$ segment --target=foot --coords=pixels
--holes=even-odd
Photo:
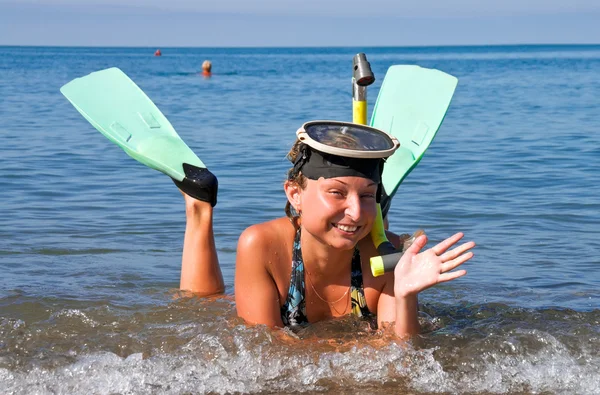
[[[177,187],[186,194],[196,199],[210,203],[214,207],[217,202],[218,182],[217,177],[206,168],[202,168],[184,163],[183,167],[185,174],[185,178],[181,181],[173,180]]]

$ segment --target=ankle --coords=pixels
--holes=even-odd
[[[205,217],[209,218],[212,217],[213,209],[210,203],[205,201],[199,200],[188,195],[184,193],[181,193],[184,195],[186,211],[186,217],[190,218]]]

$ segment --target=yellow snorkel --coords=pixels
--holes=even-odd
[[[353,102],[353,123],[367,125],[367,86],[371,85],[375,80],[375,78],[365,54],[359,53],[353,57],[353,76],[352,80]],[[378,213],[373,227],[371,231],[371,237],[380,255],[386,255],[398,252],[393,245],[386,237],[382,212],[379,202],[377,208]]]
[[[384,196],[378,208],[378,216],[371,232],[371,236],[380,256],[371,258],[371,271],[375,277],[393,270],[400,258],[402,251],[421,233],[417,232],[412,237],[405,241],[404,246],[399,251],[388,241],[384,231],[383,212],[387,212],[390,203],[400,184],[419,162],[440,128],[449,106],[458,82],[457,78],[439,70],[423,68],[415,65],[393,65],[388,69],[373,110],[370,126],[386,133],[396,139],[400,145],[396,152],[387,158],[381,179]],[[366,124],[367,106],[366,87],[375,80],[364,54],[360,53],[354,57],[353,92],[353,121],[358,124]]]
[[[352,80],[353,98],[353,123],[365,125],[367,124],[367,86],[371,85],[376,80],[364,53],[359,53],[353,57],[353,76]]]

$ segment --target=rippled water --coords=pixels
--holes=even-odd
[[[600,112],[600,46],[295,49],[164,49],[162,58],[152,57],[153,49],[0,47],[0,155],[2,215],[0,237],[0,393],[323,393],[327,392],[428,393],[549,393],[590,394],[600,392],[600,258],[600,171]],[[459,86],[444,125],[419,166],[402,185],[391,208],[391,228],[402,233],[424,228],[434,242],[459,229],[479,243],[466,277],[423,293],[420,298],[425,334],[410,345],[397,344],[384,333],[369,333],[362,323],[350,319],[317,324],[297,335],[245,326],[236,316],[232,297],[236,238],[247,225],[281,215],[284,201],[281,187],[288,164],[284,158],[299,124],[309,119],[351,119],[351,57],[358,51],[366,52],[378,80],[368,91],[371,109],[387,67],[393,64],[417,64],[441,69],[459,77]],[[219,177],[220,189],[215,222],[217,244],[227,287],[227,297],[214,299],[186,298],[177,292],[184,225],[183,201],[170,179],[133,161],[92,128],[59,93],[58,88],[71,79],[108,66],[119,66],[142,87],[164,112],[187,143]],[[215,75],[207,81],[196,75],[204,58],[213,60]]]

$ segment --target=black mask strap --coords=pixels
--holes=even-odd
[[[350,176],[355,176],[365,178],[372,180],[378,184],[376,199],[379,204],[383,190],[381,182],[384,163],[385,159],[371,159],[343,157],[325,153],[312,149],[307,144],[302,144],[299,149],[293,168],[288,172],[288,180],[293,180],[300,172],[309,179],[317,180],[322,177],[327,178]]]

